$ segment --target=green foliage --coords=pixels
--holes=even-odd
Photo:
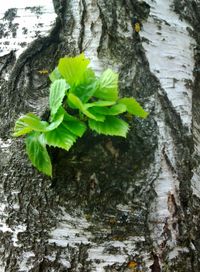
[[[35,114],[29,113],[25,115],[24,115],[18,119],[15,125],[14,132],[13,136],[20,136],[28,133],[34,130],[34,131],[38,131],[43,132],[48,127],[48,123],[40,120]]]
[[[69,57],[61,58],[58,65],[49,76],[51,81],[49,100],[50,116],[48,122],[42,120],[33,113],[29,113],[20,117],[16,122],[13,136],[17,137],[27,134],[26,139],[26,150],[33,165],[40,171],[52,177],[52,167],[50,158],[46,146],[58,147],[68,151],[80,136],[81,138],[87,129],[87,125],[94,132],[107,135],[126,137],[129,128],[128,123],[120,118],[119,115],[127,112],[132,115],[145,118],[148,114],[134,98],[119,98],[118,89],[118,74],[109,69],[103,72],[99,78],[95,76],[94,71],[88,67],[90,61],[82,54],[76,57]]]
[[[128,112],[133,115],[135,115],[139,117],[146,118],[148,114],[147,112],[143,110],[143,109],[137,101],[133,98],[125,98],[127,97],[120,99],[119,98],[118,103],[121,103],[125,105],[127,109],[127,113]]]
[[[29,157],[29,158],[34,166],[40,171],[46,174],[47,175],[52,176],[52,167],[50,158],[46,148],[46,143],[44,137],[43,138],[44,135],[34,131],[35,132],[30,133],[26,138],[26,150]]]
[[[117,136],[126,137],[126,135],[128,131],[128,124],[124,121],[116,117],[112,116],[106,116],[105,120],[106,121],[102,122],[95,121],[91,119],[89,121],[89,127],[93,130],[100,134],[110,135],[113,136]]]
[[[95,97],[107,100],[116,101],[118,97],[118,74],[114,73],[111,69],[107,69],[101,76],[97,82],[97,89],[94,94]]]
[[[63,98],[65,97],[65,93],[69,88],[69,86],[64,79],[59,79],[57,80],[56,80],[51,84],[50,91],[49,101],[51,113],[51,116],[54,116],[62,104]]]
[[[62,148],[68,151],[74,143],[76,141],[77,137],[74,133],[70,132],[65,125],[64,121],[60,126],[55,129],[44,134],[44,139],[46,143],[50,146]]]
[[[87,67],[90,62],[89,60],[85,58],[84,54],[83,53],[78,56],[74,58],[72,57],[65,58],[61,58],[58,65],[58,69],[61,74],[66,81],[71,87],[76,86],[81,83],[84,79],[84,75]]]

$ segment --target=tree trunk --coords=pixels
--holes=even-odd
[[[200,197],[200,170],[199,163],[200,141],[200,96],[198,92],[200,87],[200,33],[200,5],[197,0],[147,0],[146,2],[133,0],[57,0],[29,1],[25,5],[22,1],[16,0],[12,7],[6,4],[1,12],[0,33],[0,83],[0,122],[1,126],[0,151],[0,257],[0,272],[83,271],[148,271],[157,272],[161,271],[196,272],[200,271],[200,221],[199,217]],[[73,56],[82,52],[91,60],[91,65],[97,74],[109,67],[120,73],[120,94],[135,97],[151,115],[145,120],[136,118],[132,121],[127,139],[101,136],[88,133],[68,152],[55,149],[50,150],[54,172],[51,180],[32,167],[25,152],[23,139],[13,139],[11,135],[15,120],[23,113],[34,112],[44,118],[48,113],[48,89],[50,84],[46,70],[51,71],[57,65],[59,58],[65,55]],[[135,32],[131,22],[135,16],[142,23],[142,29],[139,33]]]

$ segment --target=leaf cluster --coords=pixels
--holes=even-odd
[[[106,135],[126,137],[129,128],[128,123],[121,119],[118,115],[128,112],[129,114],[144,118],[147,116],[147,113],[134,98],[119,98],[118,91],[118,74],[109,69],[103,72],[101,76],[97,77],[92,69],[88,67],[90,61],[86,58],[83,53],[75,57],[65,57],[60,59],[58,65],[50,75],[51,84],[50,87],[49,100],[50,116],[48,121],[43,121],[33,113],[29,113],[22,116],[17,120],[14,129],[14,136],[18,137],[26,134],[26,150],[33,165],[40,171],[52,177],[52,164],[47,150],[47,146],[62,148],[68,151],[80,136],[81,138],[88,127],[97,133]]]

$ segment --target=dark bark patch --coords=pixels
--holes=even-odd
[[[161,268],[159,263],[159,259],[157,255],[153,253],[152,255],[153,255],[154,262],[152,266],[150,266],[151,271],[154,272],[161,272]]]

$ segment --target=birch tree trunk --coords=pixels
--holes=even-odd
[[[158,271],[196,272],[200,271],[200,169],[199,165],[200,153],[200,94],[200,47],[200,4],[198,0],[134,0],[47,0],[21,1],[17,0],[4,3],[1,7],[0,32],[0,122],[1,126],[0,153],[0,272],[20,272],[103,271]],[[84,52],[91,60],[91,65],[97,74],[109,67],[120,73],[120,94],[135,97],[151,115],[145,120],[133,119],[127,139],[98,136],[89,133],[79,140],[71,151],[50,150],[54,168],[53,179],[47,178],[32,167],[25,153],[23,140],[13,139],[11,135],[15,120],[23,113],[34,112],[44,118],[48,113],[48,89],[50,84],[46,70],[51,71],[57,65],[59,58],[65,55],[72,56]],[[137,34],[132,27],[132,17],[137,17],[142,24],[142,30]]]

